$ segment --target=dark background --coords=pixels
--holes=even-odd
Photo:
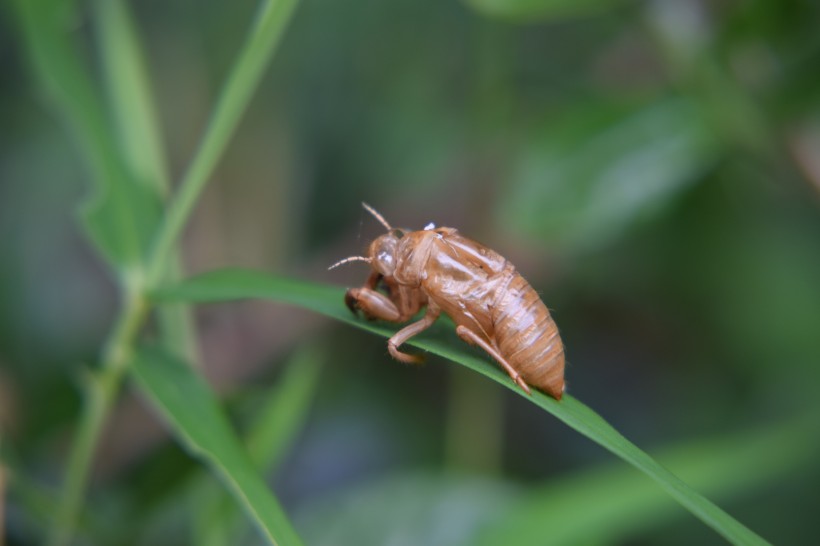
[[[499,17],[455,1],[304,0],[184,236],[184,257],[189,274],[229,265],[348,286],[362,283],[367,273],[362,263],[327,272],[327,265],[362,250],[381,229],[359,206],[363,200],[374,206],[394,225],[419,228],[429,222],[453,227],[507,256],[544,297],[566,344],[568,389],[649,453],[817,413],[820,376],[820,10],[815,2],[757,0],[622,2],[573,17]],[[464,495],[462,505],[502,503],[505,487],[520,492],[611,462],[611,456],[513,393],[435,357],[419,370],[390,360],[383,340],[292,308],[259,303],[202,306],[196,313],[205,368],[239,424],[253,411],[255,399],[277,382],[284,364],[306,344],[320,347],[326,360],[309,420],[272,483],[308,543],[322,543],[321,533],[339,524],[336,543],[401,542],[403,530],[435,527],[410,509],[383,518],[384,535],[355,528],[379,507],[408,505],[446,515],[454,507],[430,505],[466,483],[490,484],[488,492]],[[79,404],[77,380],[82,365],[95,363],[118,299],[109,272],[84,237],[74,213],[88,191],[88,175],[69,134],[36,86],[11,9],[0,20],[0,120],[0,411],[4,448],[12,449],[20,471],[47,488],[57,486]],[[174,180],[183,173],[255,10],[254,2],[132,2],[144,44]],[[100,447],[90,504],[118,523],[100,535],[148,543],[188,541],[178,502],[182,482],[199,468],[166,435],[139,397],[125,396]],[[818,465],[802,464],[758,487],[715,497],[730,513],[777,544],[809,544],[818,533]],[[633,544],[720,543],[718,538],[680,507],[668,517],[610,541]],[[12,497],[6,504],[9,544],[37,543],[38,504]],[[73,27],[93,67],[98,56],[81,3]],[[784,452],[806,448],[784,443]]]

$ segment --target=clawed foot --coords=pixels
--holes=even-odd
[[[390,340],[388,342],[388,350],[392,357],[402,362],[410,364],[419,364],[423,363],[425,359],[424,355],[418,354],[410,354],[399,351],[395,343]]]
[[[532,394],[530,387],[523,380],[520,375],[514,378],[514,382],[522,388],[525,392],[527,394],[531,396]]]
[[[358,312],[359,308],[358,303],[358,299],[354,293],[355,289],[348,289],[345,294],[344,300],[346,305],[351,311],[354,315],[358,316]]]

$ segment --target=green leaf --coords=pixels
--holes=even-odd
[[[315,499],[300,510],[296,519],[305,527],[305,542],[313,546],[354,545],[358,546],[407,545],[435,545],[442,546],[473,545],[485,524],[505,513],[520,495],[520,487],[510,483],[461,473],[412,472],[392,474]],[[509,540],[506,545],[516,545],[515,540]]]
[[[472,353],[463,343],[453,341],[454,335],[446,335],[438,328],[438,334],[423,335],[413,339],[410,343],[470,368],[506,386],[550,413],[580,433],[596,442],[646,474],[678,502],[728,540],[738,544],[766,544],[765,541],[703,496],[693,490],[676,476],[624,437],[593,410],[568,394],[559,402],[537,391],[528,397],[496,366]],[[157,290],[152,296],[159,301],[186,301],[191,302],[222,301],[245,298],[263,298],[292,304],[319,312],[384,336],[390,336],[395,330],[355,319],[343,305],[343,289],[339,288],[272,276],[252,271],[234,269],[210,272],[179,284]]]
[[[163,143],[143,50],[132,14],[124,0],[96,0],[93,5],[105,86],[111,107],[119,153],[140,189],[154,196],[155,201],[164,201],[171,188]],[[165,346],[175,349],[189,361],[195,360],[196,346],[189,313],[185,306],[167,306],[159,312],[158,321]],[[172,256],[166,276],[169,281],[181,279],[182,266],[177,256]],[[153,235],[159,222],[157,218],[148,220],[144,225],[146,235]]]
[[[94,184],[90,197],[81,211],[85,228],[92,241],[109,263],[123,267],[135,266],[143,258],[159,216],[159,203],[152,191],[136,182],[127,169],[116,145],[116,139],[99,93],[93,84],[78,49],[69,31],[73,27],[74,3],[52,0],[17,0],[16,5],[20,24],[31,65],[42,90],[73,135],[89,166]]]
[[[394,474],[314,500],[301,508],[295,517],[305,528],[304,539],[311,545],[335,544],[378,545],[393,541],[409,544],[440,544],[472,546],[614,544],[629,543],[647,532],[662,532],[666,526],[685,515],[664,492],[631,467],[613,462],[594,466],[541,483],[521,487],[516,484],[462,473],[416,472]],[[690,441],[658,451],[657,457],[663,464],[676,469],[693,484],[723,498],[744,496],[813,464],[820,446],[816,416],[746,432],[700,441]]]
[[[543,544],[542,530],[549,529],[550,544],[577,544],[618,543],[632,538],[641,531],[657,528],[675,515],[674,506],[659,490],[631,469],[620,465],[607,465],[552,481],[525,495],[499,518],[483,528],[476,545],[489,546],[506,544],[527,545]],[[656,457],[666,466],[676,469],[691,485],[709,493],[726,498],[746,494],[814,462],[817,457],[820,440],[816,415],[786,423],[733,435],[693,442],[662,450]]]
[[[324,360],[322,352],[313,344],[299,349],[287,363],[283,375],[273,390],[265,395],[266,399],[257,412],[245,436],[247,449],[252,461],[265,474],[269,474],[277,469],[286,452],[305,423],[319,378],[320,367]],[[195,503],[194,543],[202,546],[241,543],[240,536],[244,529],[238,512],[223,491],[215,491],[211,480],[199,480],[192,486]]]
[[[302,544],[281,507],[237,438],[207,384],[188,366],[169,354],[157,348],[144,348],[138,354],[133,363],[132,371],[142,391],[147,394],[157,409],[189,451],[210,466],[244,507],[264,536],[273,544],[290,545]]]
[[[557,20],[590,15],[614,8],[623,3],[623,0],[464,0],[467,4],[477,11],[489,17],[525,22]]]
[[[169,191],[168,174],[162,139],[143,52],[131,13],[124,0],[96,0],[93,5],[96,22],[95,28],[100,46],[106,86],[116,128],[118,146],[136,182],[152,188],[155,194],[163,196]]]
[[[627,228],[659,211],[694,183],[715,163],[719,149],[718,141],[698,107],[690,101],[679,98],[666,98],[638,107],[603,101],[587,101],[556,119],[550,119],[532,135],[517,161],[508,189],[503,193],[498,222],[537,238],[570,248],[595,248],[622,234]]]
[[[161,207],[159,198],[149,187],[137,183],[130,175],[124,173],[120,160],[116,159],[118,174],[112,172],[97,178],[105,181],[98,184],[96,190],[89,199],[80,209],[80,215],[87,234],[106,260],[113,265],[123,269],[131,269],[140,268],[150,246],[151,236],[157,225],[161,214]]]

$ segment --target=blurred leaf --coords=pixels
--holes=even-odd
[[[316,500],[297,513],[296,519],[306,531],[305,540],[312,545],[335,544],[379,545],[388,542],[398,545],[432,544],[454,546],[530,545],[620,544],[635,538],[642,531],[658,529],[682,515],[669,497],[633,469],[622,465],[606,464],[525,489],[509,483],[454,474],[421,473],[397,474]],[[657,457],[664,465],[676,469],[692,483],[722,497],[740,496],[804,467],[815,459],[820,445],[816,419],[803,418],[787,424],[705,441],[689,442],[663,450]]]
[[[524,394],[500,368],[479,357],[460,342],[454,343],[454,334],[434,336],[434,332],[413,339],[409,343],[459,363],[500,383],[544,409],[583,435],[593,440],[645,473],[676,500],[713,529],[732,542],[747,544],[766,544],[763,540],[711,502],[696,492],[647,454],[626,439],[591,409],[568,394],[559,402],[536,390],[531,397]],[[160,301],[221,301],[244,298],[262,298],[293,304],[322,313],[386,337],[392,335],[394,329],[355,319],[343,305],[343,289],[335,287],[276,277],[253,271],[232,269],[210,272],[179,284],[156,291],[154,297]]]
[[[543,544],[544,529],[548,529],[549,544],[620,543],[633,537],[640,531],[658,527],[677,514],[670,499],[631,469],[609,465],[548,483],[527,495],[505,512],[506,516],[495,521],[483,529],[476,544],[487,546],[499,544]],[[815,461],[820,445],[816,415],[782,425],[730,436],[688,443],[664,451],[656,456],[666,467],[673,468],[693,486],[720,497],[740,496],[764,485],[773,483]]]
[[[632,224],[667,204],[701,176],[716,161],[717,141],[695,106],[685,99],[667,98],[637,109],[599,103],[585,104],[576,111],[569,112],[562,120],[551,120],[545,130],[523,154],[499,209],[499,222],[538,238],[574,248],[597,246],[619,235]]]
[[[32,66],[42,88],[74,135],[90,167],[95,186],[90,198],[82,210],[86,230],[94,243],[110,263],[120,266],[132,266],[138,264],[145,252],[159,216],[159,204],[155,195],[146,187],[137,183],[128,171],[117,149],[113,132],[103,108],[104,104],[82,63],[81,57],[67,30],[70,26],[74,2],[57,0],[18,0],[16,5],[23,34]]]
[[[119,148],[137,182],[153,188],[154,193],[163,196],[170,190],[166,162],[163,150],[163,143],[142,49],[131,13],[123,0],[97,0],[94,5],[106,84],[118,136]]]
[[[13,525],[18,536],[28,536],[32,543],[42,542],[57,510],[59,492],[53,488],[44,486],[26,473],[26,468],[12,461],[7,461],[8,467],[4,467],[0,460],[0,481],[2,481],[2,473],[6,471],[8,507],[17,507],[19,512],[15,514]],[[111,536],[107,524],[96,510],[87,510],[81,514],[78,523],[77,534],[89,543],[103,541]],[[3,535],[0,524],[0,537],[12,535]],[[4,493],[0,482],[0,494]]]
[[[150,399],[177,436],[187,447],[191,453],[201,459],[210,466],[244,507],[267,540],[275,544],[302,544],[280,506],[239,442],[206,383],[188,366],[162,350],[154,348],[144,348],[138,354],[133,364],[133,372],[141,389]]]
[[[478,12],[490,17],[520,21],[544,21],[589,15],[615,8],[624,3],[625,0],[473,0],[463,0]]]
[[[161,210],[158,197],[148,188],[136,183],[127,176],[119,178],[108,178],[105,186],[99,188],[97,193],[81,208],[81,213],[86,231],[91,239],[108,261],[115,265],[133,267],[138,265],[147,252],[151,236],[157,226]]]
[[[271,392],[266,395],[266,400],[250,428],[245,442],[251,459],[258,468],[266,475],[275,471],[306,420],[320,375],[319,371],[324,358],[320,350],[311,345],[298,350],[286,365],[284,374]],[[194,543],[202,546],[238,543],[243,529],[240,515],[222,490],[216,491],[211,487],[213,482],[200,480],[193,487],[197,509],[195,513],[197,519],[194,531]]]
[[[789,370],[800,367],[816,379],[807,382],[805,373],[798,374],[804,384],[797,388],[809,387],[812,392],[817,384],[818,362],[820,358],[820,338],[817,334],[820,321],[820,255],[817,251],[817,242],[820,238],[820,222],[798,207],[785,208],[777,195],[764,193],[756,204],[750,197],[730,209],[723,201],[711,211],[700,208],[694,221],[703,223],[684,235],[690,239],[682,241],[679,248],[684,250],[678,267],[681,277],[675,281],[689,286],[679,286],[680,293],[693,295],[703,305],[704,321],[713,331],[721,333],[721,342],[731,345],[730,354],[736,355],[736,365],[756,368],[764,389],[772,389],[776,381],[790,378]],[[721,197],[745,195],[723,184]],[[752,185],[750,180],[743,190]]]
[[[519,495],[519,488],[509,483],[460,475],[415,473],[394,475],[322,498],[308,505],[298,513],[296,519],[305,531],[305,539],[311,546],[340,545],[375,546],[460,545],[474,544],[478,530],[488,521],[505,514]],[[513,540],[505,544],[516,544]]]
[[[158,201],[164,201],[170,190],[170,182],[160,129],[143,51],[131,12],[124,0],[97,0],[94,4],[97,30],[107,91],[115,123],[119,153],[126,163],[135,183],[148,188]],[[165,307],[159,314],[159,322],[165,345],[178,350],[190,361],[197,361],[193,329],[187,308],[181,305]],[[178,280],[181,276],[182,267],[178,259],[172,259],[168,271],[168,280]],[[153,221],[151,226],[145,226],[150,236],[156,227]]]

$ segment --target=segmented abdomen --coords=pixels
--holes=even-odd
[[[493,309],[493,319],[495,342],[500,352],[507,360],[510,365],[520,373],[526,383],[560,399],[564,386],[564,350],[556,325],[547,308],[536,292],[523,277],[514,270],[507,272],[511,277],[508,283],[502,283],[494,298]]]

